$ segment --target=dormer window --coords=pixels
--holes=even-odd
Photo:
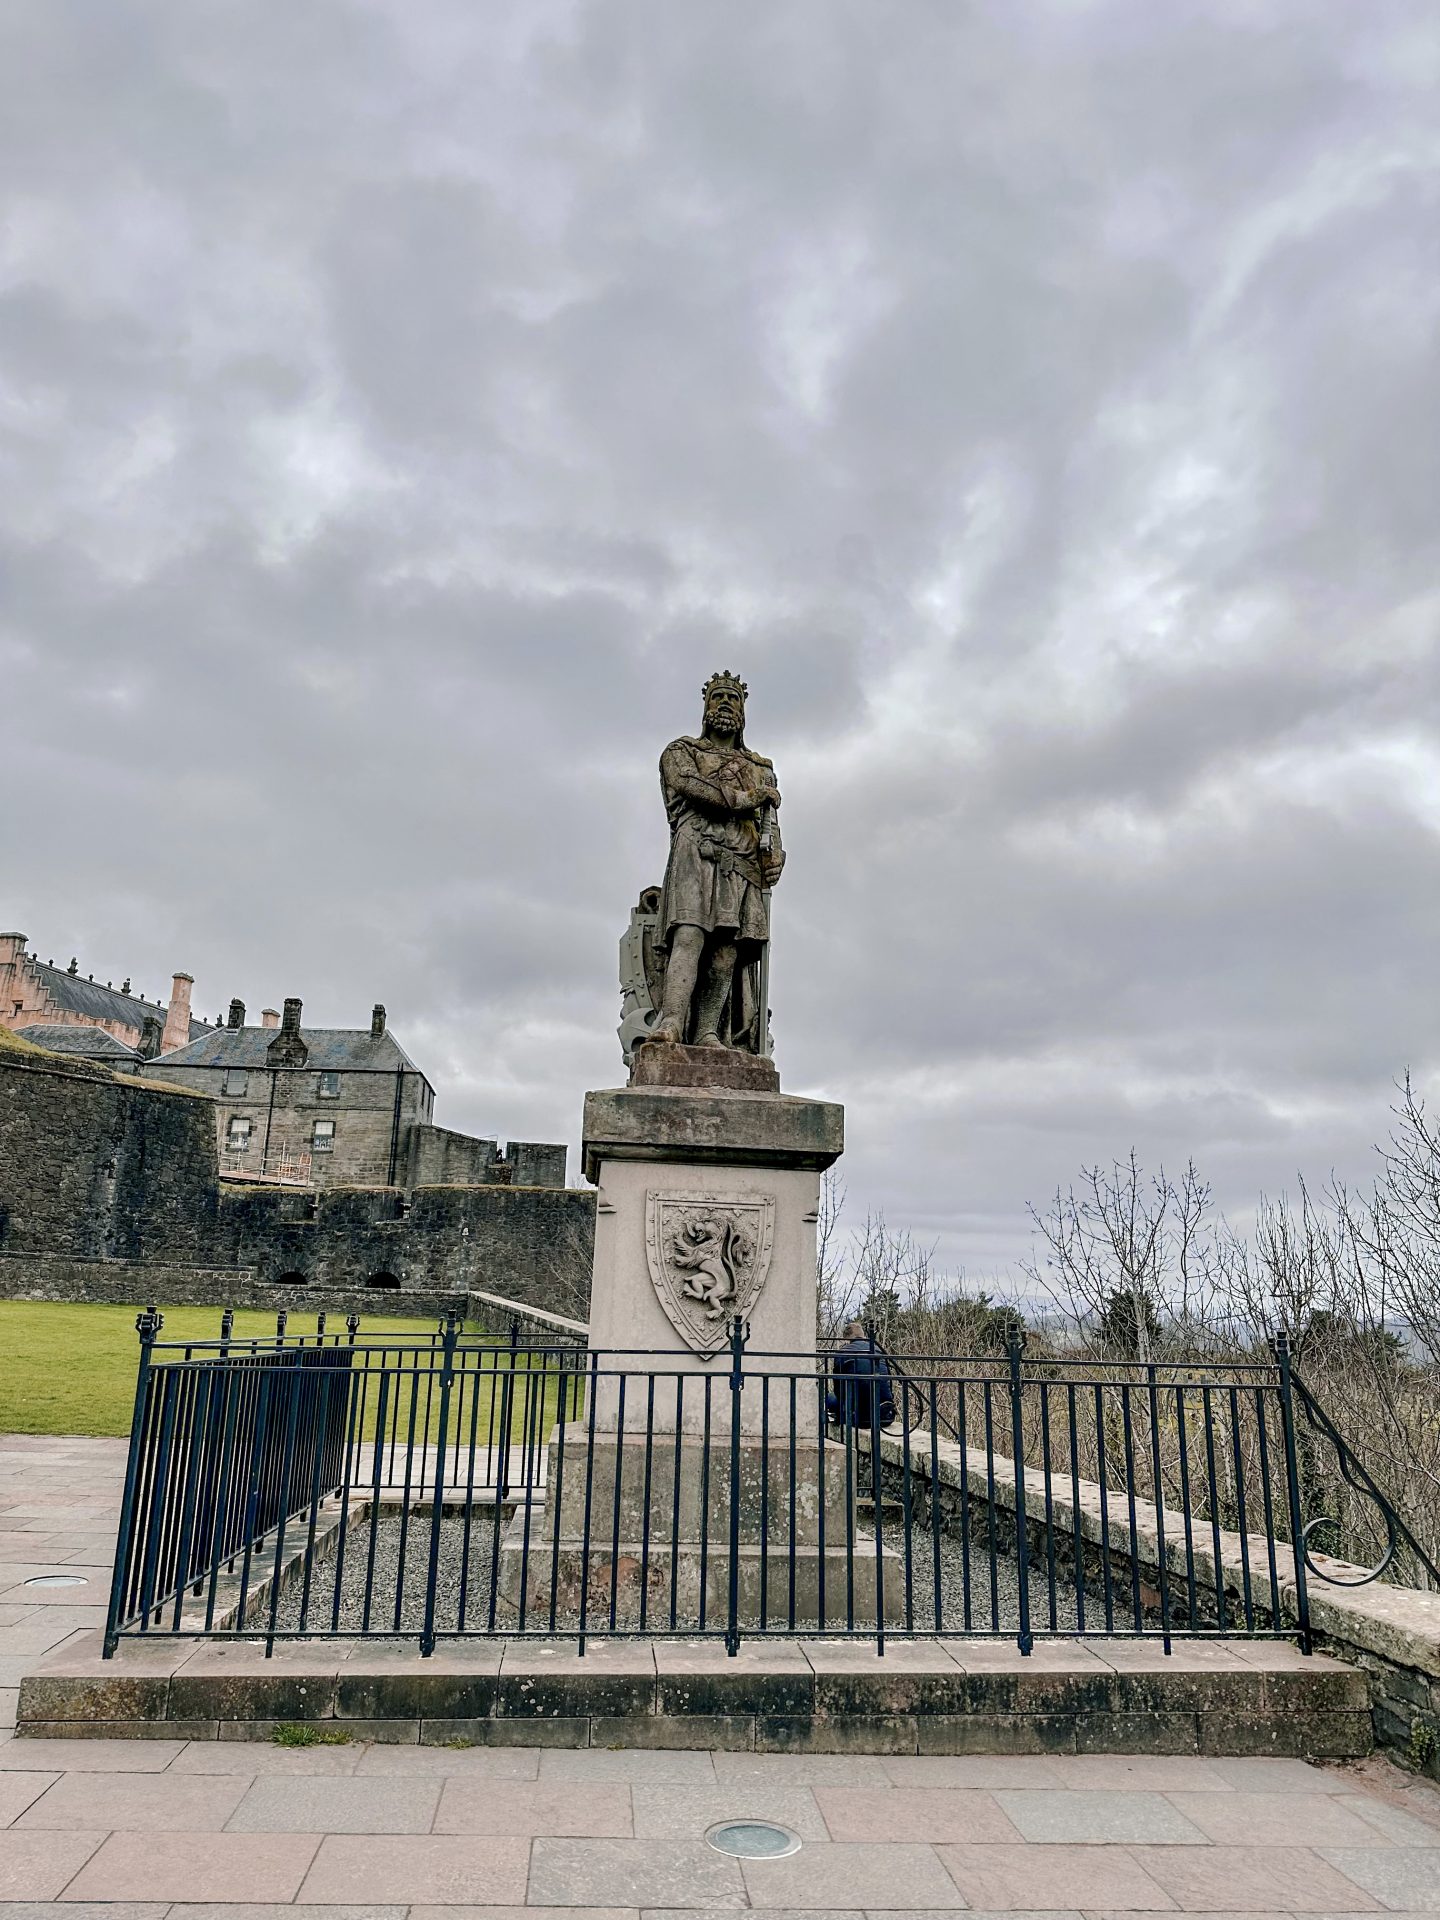
[[[318,1098],[323,1099],[339,1099],[341,1090],[341,1077],[338,1071],[328,1071],[318,1074]]]

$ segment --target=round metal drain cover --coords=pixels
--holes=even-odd
[[[77,1587],[87,1585],[88,1581],[86,1577],[75,1574],[56,1573],[31,1577],[24,1581],[23,1585],[28,1588],[41,1588],[48,1589]]]
[[[721,1823],[708,1829],[705,1838],[713,1849],[734,1857],[754,1860],[780,1858],[799,1852],[801,1845],[800,1838],[783,1827],[764,1821],[742,1820]]]

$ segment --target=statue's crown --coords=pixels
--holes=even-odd
[[[711,676],[704,685],[702,692],[707,701],[712,692],[724,688],[739,694],[742,699],[748,696],[748,685],[726,669]]]

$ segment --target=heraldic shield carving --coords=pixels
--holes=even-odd
[[[773,1246],[775,1201],[770,1197],[720,1199],[712,1196],[651,1191],[647,1196],[646,1244],[649,1272],[662,1308],[689,1348],[709,1359],[726,1344],[730,1320],[748,1318],[767,1278]]]

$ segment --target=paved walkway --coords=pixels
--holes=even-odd
[[[1289,1761],[1095,1757],[917,1758],[344,1745],[294,1751],[236,1742],[18,1740],[0,1730],[0,1920],[36,1920],[48,1911],[95,1920],[249,1920],[308,1911],[343,1920],[502,1920],[506,1912],[550,1908],[578,1919],[637,1920],[729,1909],[893,1917],[936,1912],[1322,1914],[1440,1912],[1440,1793],[1380,1762],[1327,1770]],[[123,1448],[114,1441],[0,1439],[0,1719],[11,1726],[19,1677],[52,1648],[100,1621]],[[742,1864],[712,1851],[703,1838],[712,1823],[742,1816],[780,1821],[803,1841],[787,1860]],[[76,1569],[87,1588],[31,1588],[27,1579]]]

